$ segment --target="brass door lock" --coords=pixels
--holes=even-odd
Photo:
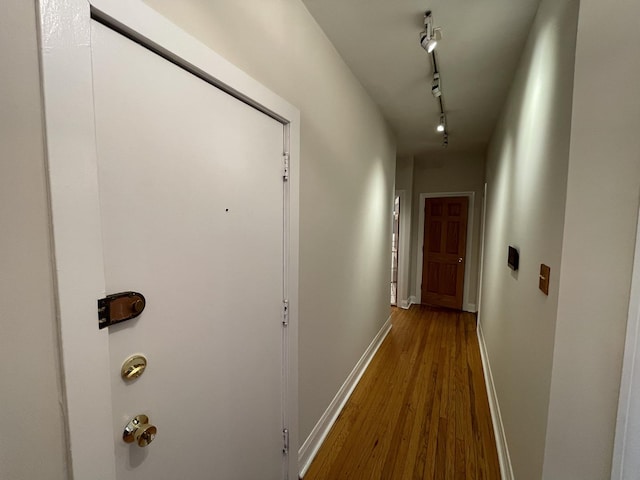
[[[147,359],[143,356],[145,355],[137,354],[126,359],[121,368],[121,376],[123,380],[129,382],[141,376],[145,370],[147,366]]]
[[[123,433],[123,439],[125,443],[137,443],[139,447],[145,447],[154,440],[157,433],[157,428],[153,425],[149,424],[149,418],[145,415],[137,415],[125,426]]]
[[[99,330],[137,317],[144,311],[146,304],[146,299],[141,293],[130,291],[109,295],[104,298],[98,300],[98,308]]]

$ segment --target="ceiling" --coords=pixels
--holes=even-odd
[[[449,134],[449,150],[464,151],[485,151],[511,82],[540,0],[332,0],[303,0],[306,6],[346,62],[380,108],[397,136],[399,156],[419,155],[442,150],[442,135],[434,131],[440,114],[438,101],[430,94],[432,71],[429,55],[419,45],[419,33],[423,28],[423,18],[425,10],[431,10],[435,27],[441,27],[443,37],[436,50]]]

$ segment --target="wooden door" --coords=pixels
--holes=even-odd
[[[284,125],[104,26],[95,22],[92,28],[92,44],[101,219],[107,293],[136,290],[146,295],[147,307],[138,318],[108,328],[117,480],[170,479],[272,480],[283,479],[283,321],[284,221],[282,164]],[[123,442],[122,431],[130,419],[143,413],[157,429],[156,438],[145,448]],[[141,378],[126,383],[119,373],[123,360],[140,352],[148,358],[148,366]]]
[[[421,293],[421,303],[431,305],[462,310],[463,296],[468,209],[468,197],[442,197],[440,198],[427,198],[425,202],[422,284]]]

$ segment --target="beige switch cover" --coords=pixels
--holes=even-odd
[[[539,288],[545,295],[549,295],[549,287],[550,267],[541,263],[539,281]]]

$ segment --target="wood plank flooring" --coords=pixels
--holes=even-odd
[[[414,305],[409,311],[393,308],[392,328],[333,427],[303,480],[377,479],[384,480],[442,479],[492,480],[501,478],[476,332],[475,315]]]

